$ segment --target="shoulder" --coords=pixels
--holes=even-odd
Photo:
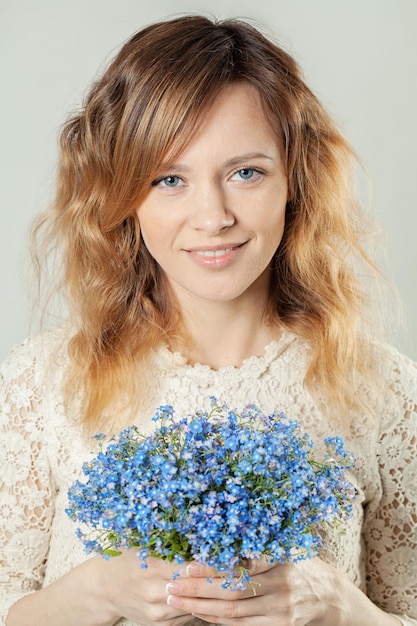
[[[0,379],[3,384],[14,379],[31,376],[37,378],[48,372],[57,371],[61,370],[68,365],[69,360],[68,351],[68,344],[73,332],[72,328],[68,323],[48,331],[31,336],[26,339],[20,344],[14,346],[10,351],[6,358],[0,366]]]
[[[415,384],[417,380],[417,362],[416,362],[407,356],[401,353],[395,348],[389,345],[384,345],[382,349],[382,355],[385,362],[388,367],[389,377],[393,383],[397,382],[401,384],[401,382]]]
[[[396,348],[388,344],[380,343],[373,343],[373,357],[377,364],[378,372],[389,386],[390,391],[394,392],[401,389],[405,386],[409,385],[415,388],[417,381],[417,363],[407,356],[403,354]]]
[[[391,429],[400,422],[417,425],[417,363],[394,347],[386,344],[374,344],[374,355],[377,365],[379,400],[378,404],[381,417],[381,428],[386,431]]]
[[[69,326],[62,326],[53,330],[29,337],[19,345],[14,346],[0,368],[0,431],[3,441],[8,437],[9,444],[15,447],[17,441],[41,440],[46,429],[51,433],[54,425],[62,422],[61,395],[62,382],[69,363],[68,344],[71,334]]]

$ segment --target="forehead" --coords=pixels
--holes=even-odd
[[[182,158],[188,158],[192,160],[198,151],[203,150],[211,154],[217,153],[226,154],[234,151],[243,153],[277,149],[282,150],[280,134],[273,126],[269,117],[265,113],[262,101],[256,89],[249,84],[241,82],[231,84],[223,88],[210,105],[198,112],[197,121],[191,133],[180,133],[174,142],[172,148],[162,161],[166,164]]]

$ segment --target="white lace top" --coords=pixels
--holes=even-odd
[[[239,409],[249,402],[255,402],[268,412],[276,408],[299,420],[314,439],[320,440],[329,435],[340,434],[343,422],[349,426],[344,438],[357,459],[351,478],[358,490],[353,518],[347,523],[346,534],[329,530],[325,537],[325,547],[320,556],[342,571],[382,609],[397,616],[406,626],[417,625],[417,369],[410,360],[388,347],[379,348],[384,390],[375,403],[374,423],[358,415],[325,417],[320,409],[321,400],[312,396],[302,383],[310,354],[308,344],[288,332],[267,347],[263,357],[251,357],[240,368],[224,367],[216,372],[203,365],[189,366],[182,356],[162,347],[152,355],[153,381],[146,390],[147,409],[137,418],[137,424],[149,433],[154,408],[162,404],[173,404],[178,414],[187,414],[209,404],[209,396],[214,395]],[[91,455],[89,442],[84,440],[75,415],[65,415],[61,392],[63,378],[68,361],[65,332],[61,329],[31,339],[13,350],[1,369],[0,402],[0,624],[4,625],[9,607],[22,596],[50,583],[87,558],[75,533],[76,525],[65,515],[68,488],[80,474],[82,464]],[[120,620],[119,624],[133,626],[131,622]]]

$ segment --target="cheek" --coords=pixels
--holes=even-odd
[[[140,220],[140,229],[142,242],[145,246],[153,258],[158,261],[160,254],[163,249],[163,239],[157,226],[153,220],[149,221],[145,218],[145,219]]]
[[[142,238],[146,244],[148,248],[152,247],[160,238],[161,232],[163,228],[156,211],[151,209],[152,207],[143,206],[138,211],[138,215],[141,233]]]
[[[141,234],[143,242],[151,255],[159,264],[164,266],[168,263],[171,263],[172,253],[175,252],[175,244],[176,238],[175,233],[175,229],[159,220],[153,218],[150,220],[144,219],[141,223]]]
[[[269,215],[269,219],[265,219],[264,227],[265,238],[268,243],[268,246],[274,248],[274,252],[278,247],[282,239],[284,231],[285,225],[285,210],[274,216]]]

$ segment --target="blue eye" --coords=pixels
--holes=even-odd
[[[239,175],[243,180],[247,180],[251,179],[254,175],[255,174],[255,170],[252,168],[242,168],[237,172]]]
[[[260,182],[265,175],[265,171],[259,168],[255,167],[242,167],[235,171],[231,178],[231,180],[238,183],[241,182],[249,182],[251,183]]]
[[[169,176],[162,177],[157,179],[158,180],[153,181],[152,186],[157,186],[159,185],[164,187],[171,188],[178,186],[181,182],[181,179],[177,176],[173,175],[169,175]]]

